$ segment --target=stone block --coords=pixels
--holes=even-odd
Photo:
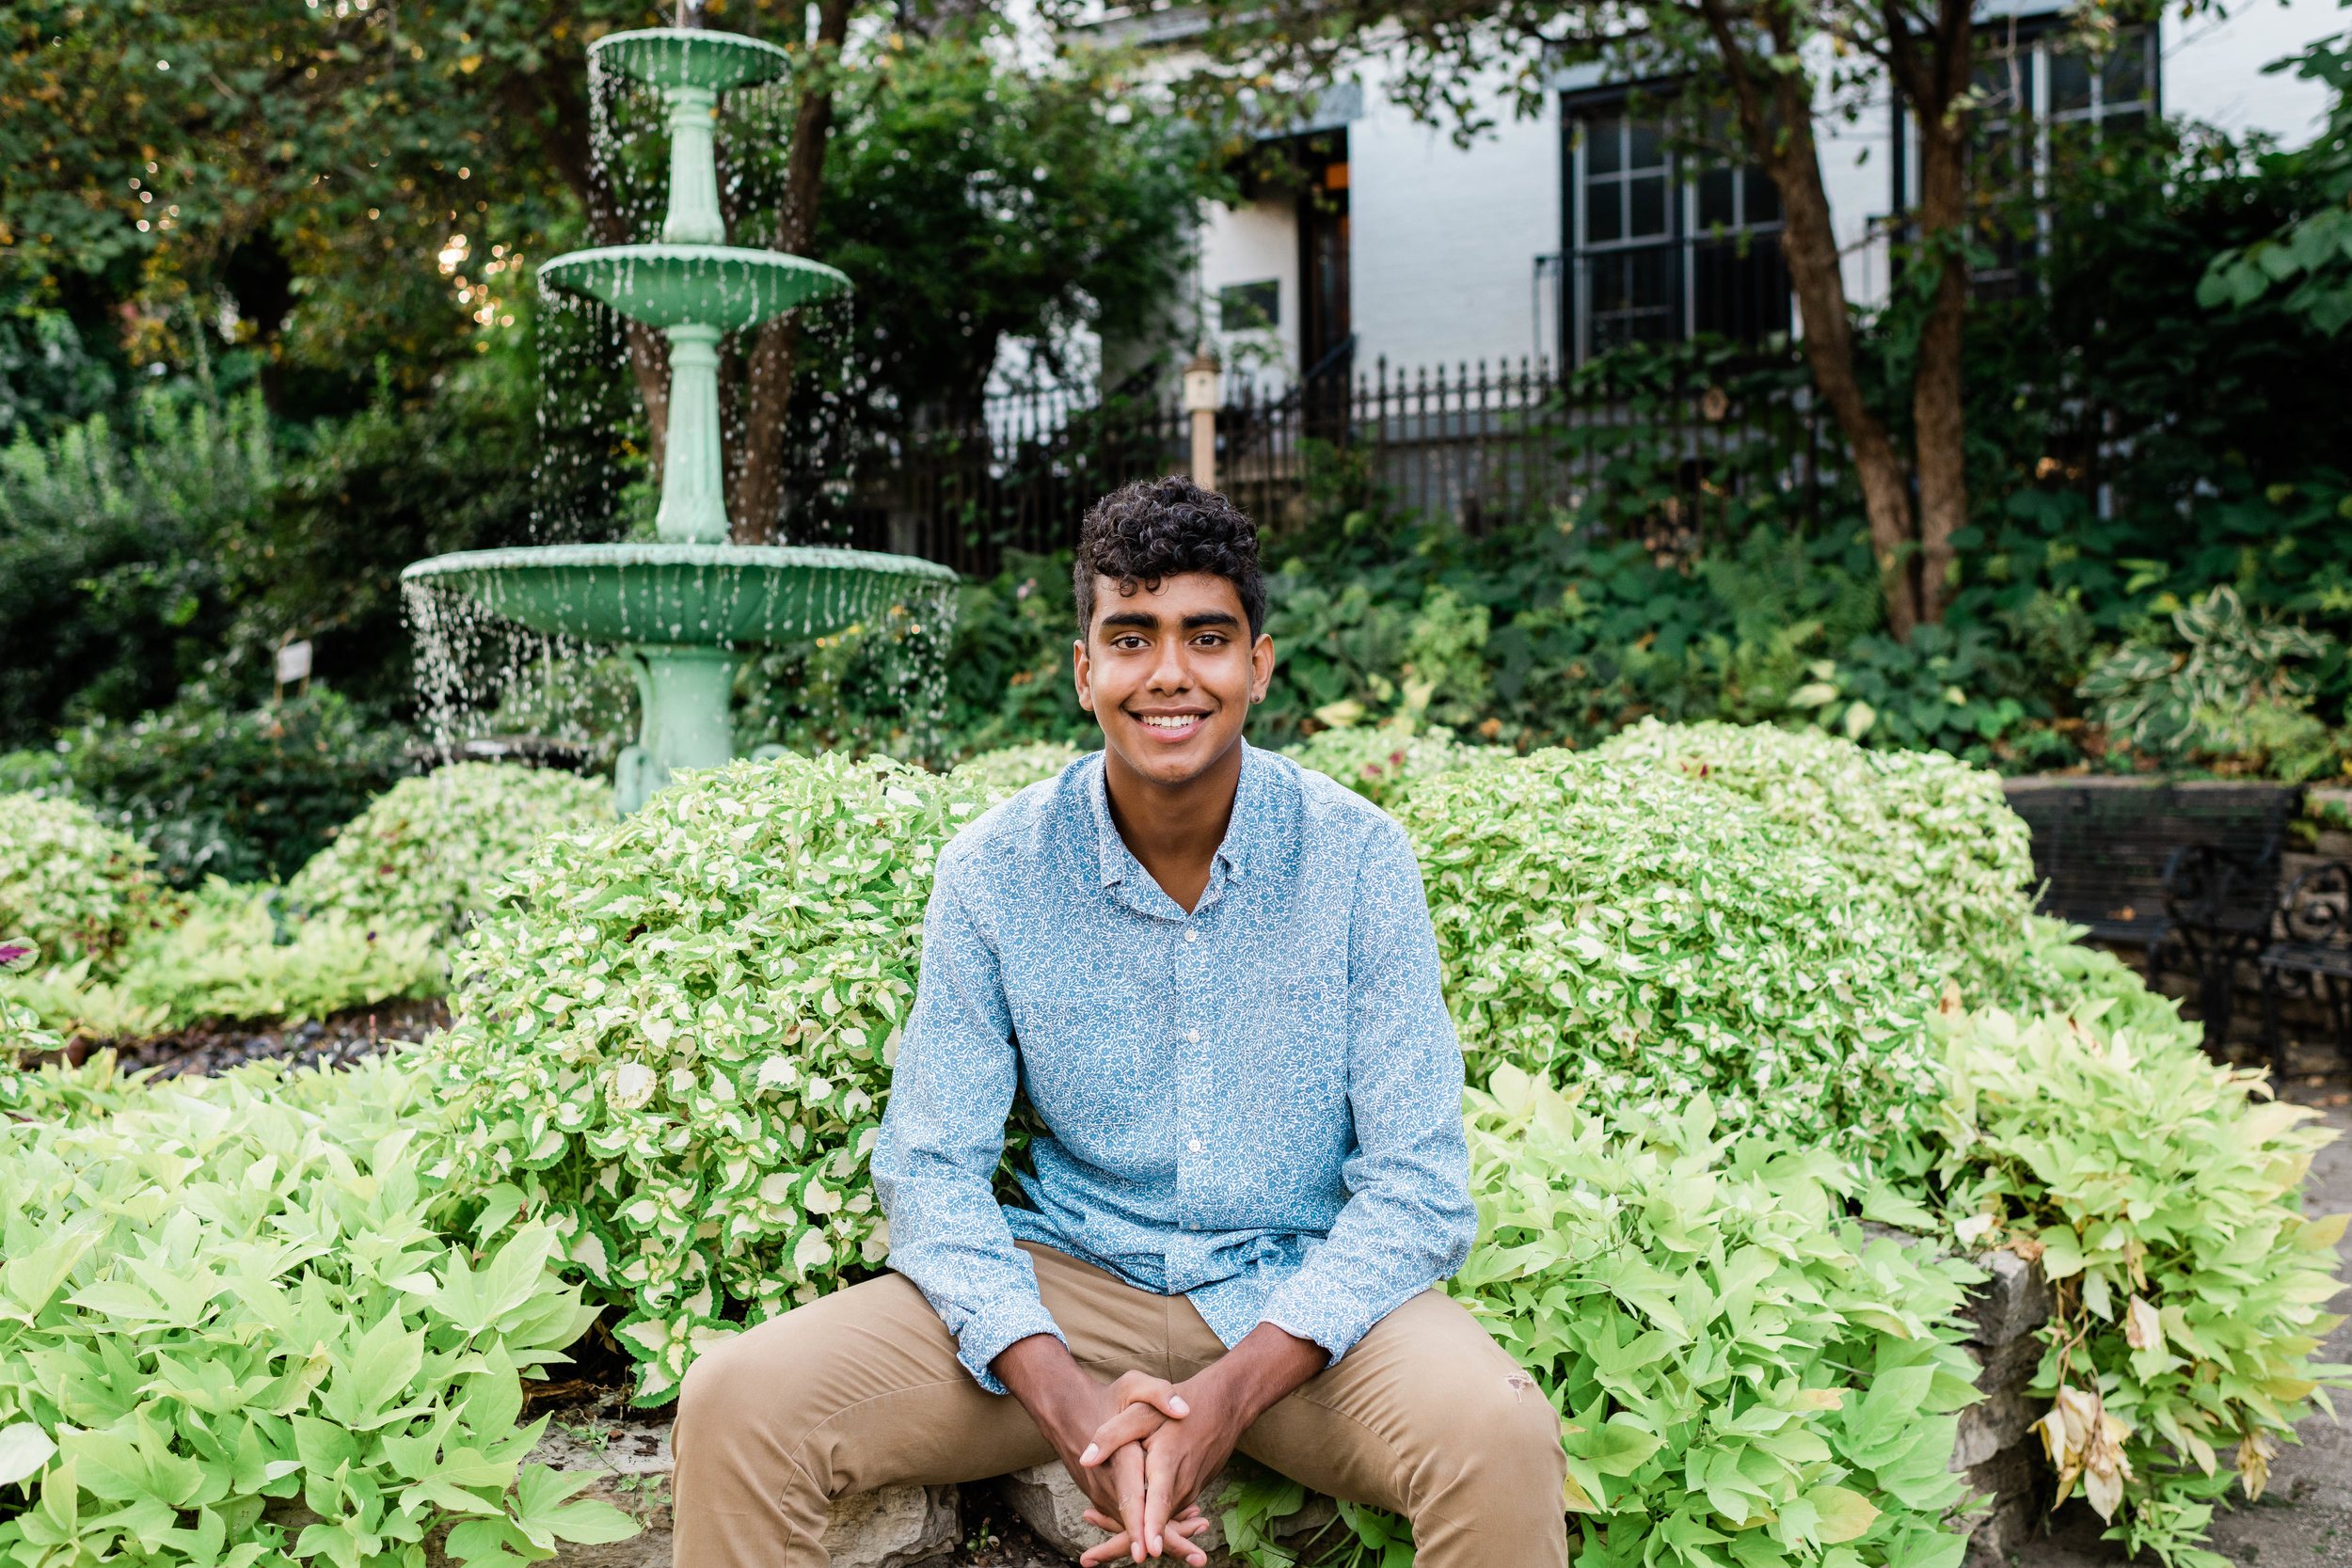
[[[1015,1471],[1000,1483],[1009,1505],[1043,1544],[1073,1560],[1107,1536],[1083,1519],[1089,1501],[1058,1462]],[[1227,1548],[1217,1513],[1226,1481],[1221,1473],[1203,1487],[1204,1507],[1211,1516],[1210,1528],[1195,1540],[1208,1553],[1209,1568],[1230,1568],[1234,1560]],[[1329,1499],[1311,1493],[1303,1509],[1276,1523],[1272,1532],[1278,1540],[1295,1540],[1324,1528],[1336,1518],[1336,1509]]]
[[[2052,1309],[2052,1297],[2039,1269],[2003,1249],[1976,1256],[1974,1261],[1990,1272],[1990,1278],[1972,1291],[1969,1312],[1976,1324],[1975,1342],[1989,1348],[2005,1347],[2045,1323]]]
[[[596,1479],[577,1496],[608,1501],[641,1520],[644,1532],[628,1541],[594,1545],[560,1544],[554,1568],[673,1568],[673,1541],[670,1487],[675,1465],[668,1421],[627,1420],[552,1429],[529,1457],[560,1471],[592,1471]],[[835,1568],[918,1568],[952,1552],[961,1535],[958,1488],[948,1485],[890,1487],[843,1499],[834,1505],[823,1542]]]
[[[1969,1539],[1964,1568],[2010,1568],[2031,1540],[2043,1503],[2046,1474],[2042,1468],[2038,1443],[2030,1440],[2009,1447],[1966,1471],[1971,1493],[1987,1500],[1986,1511],[1977,1515]]]

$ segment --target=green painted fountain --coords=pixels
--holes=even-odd
[[[718,196],[712,120],[719,93],[784,77],[790,62],[783,49],[741,35],[674,27],[610,34],[591,48],[597,64],[660,88],[668,107],[671,186],[660,243],[596,248],[559,256],[539,268],[541,285],[601,301],[623,315],[662,329],[671,343],[668,422],[655,543],[574,545],[459,552],[411,563],[403,581],[453,590],[531,630],[620,646],[635,672],[640,696],[640,734],[615,765],[615,806],[633,812],[677,769],[716,766],[734,754],[728,705],[736,670],[751,649],[831,633],[873,617],[909,595],[937,594],[955,578],[950,569],[914,558],[844,549],[733,546],[723,493],[718,340],[803,304],[848,292],[842,273],[800,256],[726,245]]]

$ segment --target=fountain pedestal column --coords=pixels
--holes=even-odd
[[[717,372],[719,327],[688,324],[669,326],[671,375],[661,498],[656,519],[656,536],[664,542],[718,544],[728,541],[730,530],[724,504]]]
[[[639,644],[625,650],[640,692],[640,734],[637,743],[624,749],[615,764],[615,807],[624,816],[636,810],[649,796],[666,784],[675,769],[723,766],[734,756],[730,716],[732,683],[744,656],[726,648],[671,644]]]

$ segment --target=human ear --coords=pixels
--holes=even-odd
[[[1090,680],[1090,660],[1086,640],[1081,638],[1073,641],[1073,685],[1080,706],[1084,711],[1092,712],[1095,705],[1091,694]]]

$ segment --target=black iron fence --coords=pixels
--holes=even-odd
[[[1400,370],[1381,362],[1359,374],[1346,366],[1277,391],[1236,378],[1216,416],[1218,486],[1263,524],[1279,531],[1303,526],[1318,509],[1364,504],[1450,519],[1474,534],[1509,521],[1558,514],[1584,527],[1640,538],[1658,551],[1685,552],[1769,515],[1801,527],[1820,515],[1825,485],[1836,483],[1834,436],[1792,361],[1698,362],[1658,357],[1630,373],[1601,364],[1564,376],[1544,360]],[[861,483],[849,529],[856,546],[924,556],[978,575],[993,573],[1007,550],[1046,552],[1073,545],[1086,507],[1119,483],[1189,467],[1189,416],[1152,396],[1094,399],[1051,390],[991,399],[977,417],[908,438]]]

